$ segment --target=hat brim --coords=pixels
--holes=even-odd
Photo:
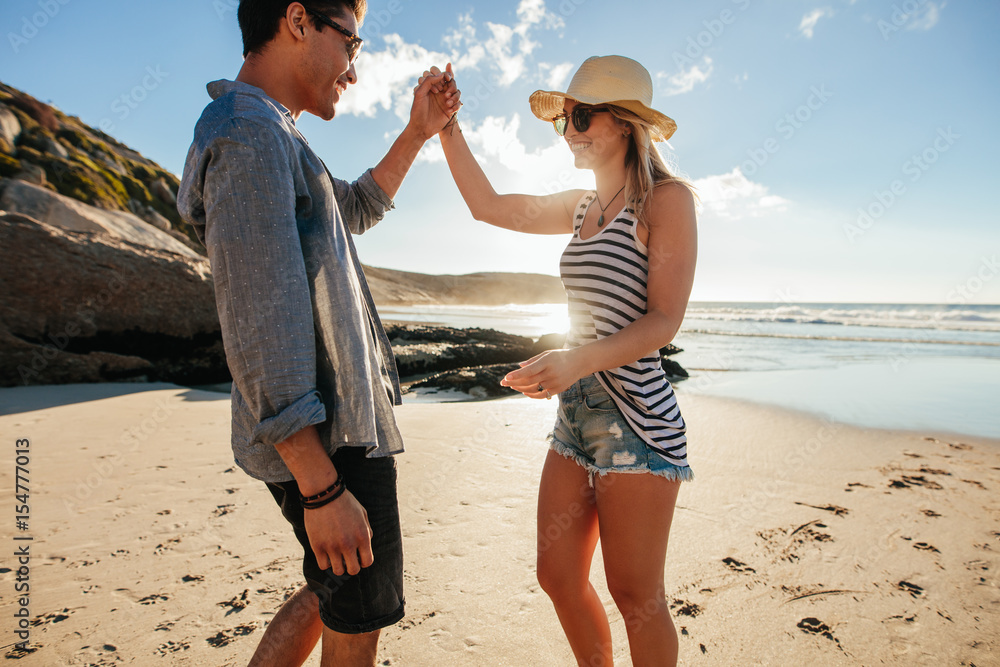
[[[677,127],[674,120],[637,100],[613,100],[601,99],[585,95],[572,96],[564,92],[537,90],[529,97],[529,104],[534,115],[541,120],[550,122],[557,116],[563,113],[564,101],[568,99],[588,105],[611,104],[630,110],[651,124],[652,139],[657,142],[666,141],[673,135]]]

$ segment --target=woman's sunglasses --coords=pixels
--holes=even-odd
[[[572,111],[570,115],[575,129],[579,132],[585,132],[589,127],[592,113],[609,112],[609,109],[605,107],[590,107],[581,105],[577,105]],[[555,131],[560,136],[565,136],[568,126],[569,117],[563,112],[552,119]]]
[[[341,33],[347,38],[346,49],[350,65],[355,62],[363,45],[363,39],[358,36],[319,12],[309,8],[305,10],[321,22]]]

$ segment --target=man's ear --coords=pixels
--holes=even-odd
[[[284,24],[294,38],[301,41],[305,38],[305,29],[308,15],[303,5],[297,2],[294,2],[288,5],[284,19]]]

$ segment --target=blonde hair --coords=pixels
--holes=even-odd
[[[652,140],[651,124],[640,116],[625,108],[609,104],[608,108],[613,116],[627,124],[631,129],[629,145],[625,158],[626,177],[625,184],[625,199],[634,207],[638,221],[642,224],[646,224],[653,188],[663,184],[675,183],[687,188],[697,200],[698,198],[694,187],[686,178],[672,173]]]

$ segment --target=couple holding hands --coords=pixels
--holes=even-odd
[[[695,205],[691,185],[670,173],[653,142],[669,139],[675,122],[652,108],[652,78],[638,62],[619,56],[592,57],[582,63],[565,92],[537,91],[528,99],[532,112],[564,138],[577,168],[593,170],[596,188],[540,196],[496,193],[465,141],[459,114],[461,94],[451,68],[426,70],[416,86],[409,122],[381,161],[352,183],[334,178],[295,125],[303,111],[330,121],[340,99],[357,80],[358,30],[366,10],[365,0],[241,0],[238,13],[246,60],[236,80],[209,83],[212,100],[199,119],[184,170],[177,206],[209,251],[232,389],[232,446],[238,466],[267,485],[303,548],[304,587],[286,601],[266,630],[251,665],[301,665],[322,636],[322,665],[374,665],[380,629],[404,617],[403,566],[394,456],[404,448],[392,411],[402,400],[395,364],[351,237],[380,222],[424,142],[437,134],[460,192],[476,220],[525,233],[571,235],[559,265],[570,308],[571,330],[564,348],[538,354],[501,382],[535,400],[558,396],[559,406],[538,493],[538,578],[551,600],[579,665],[612,665],[611,630],[602,602],[589,580],[592,557],[600,539],[608,586],[626,624],[633,665],[675,665],[678,645],[662,582],[668,537],[680,481],[689,480],[684,422],[657,353],[680,327],[693,281],[696,253]]]

